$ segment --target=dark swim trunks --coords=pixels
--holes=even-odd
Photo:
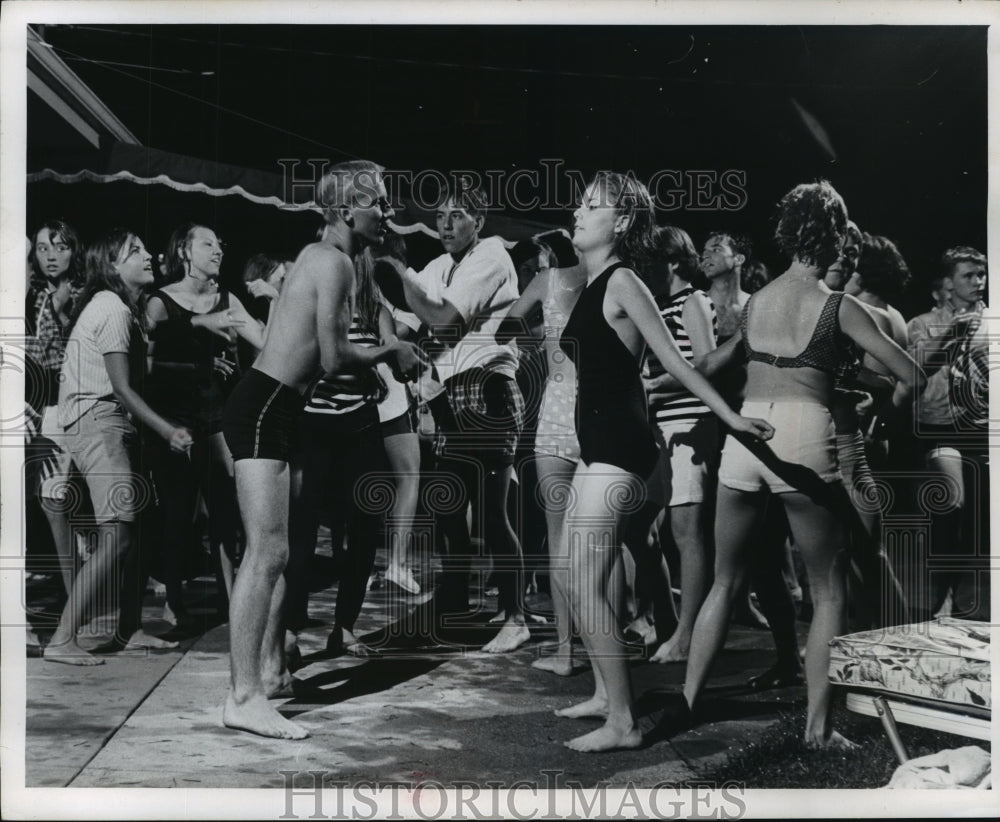
[[[270,459],[288,462],[295,444],[298,421],[305,403],[305,398],[293,389],[252,367],[235,388],[227,401],[223,418],[223,432],[234,461],[244,459]]]

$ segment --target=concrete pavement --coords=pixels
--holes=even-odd
[[[270,740],[223,728],[221,710],[228,683],[228,625],[217,625],[173,651],[108,656],[105,666],[79,668],[27,659],[26,786],[246,788],[283,786],[281,771],[325,770],[329,779],[416,782],[423,780],[513,783],[524,778],[545,785],[545,771],[560,770],[560,778],[583,784],[646,785],[702,778],[733,750],[747,744],[781,713],[804,704],[803,687],[753,694],[743,687],[747,677],[768,667],[773,659],[770,636],[766,631],[734,627],[711,686],[713,722],[668,740],[654,740],[653,730],[666,702],[680,691],[684,665],[652,665],[637,657],[632,665],[637,711],[647,744],[636,750],[584,755],[567,749],[562,742],[598,726],[598,721],[556,718],[552,711],[589,697],[594,686],[590,669],[565,679],[531,668],[530,663],[555,636],[553,625],[533,627],[531,642],[508,656],[491,656],[474,649],[492,634],[484,624],[490,609],[441,641],[389,636],[404,614],[420,613],[421,600],[385,589],[370,592],[356,633],[384,649],[382,659],[327,658],[324,649],[336,596],[336,585],[311,597],[311,614],[319,624],[303,632],[301,643],[305,666],[297,672],[294,695],[277,701],[283,714],[308,728],[312,737],[298,742]],[[163,604],[149,599],[147,628],[168,627],[152,620]]]

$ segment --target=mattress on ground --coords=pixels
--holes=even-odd
[[[933,621],[863,632],[835,638],[830,644],[831,651],[829,677],[836,684],[875,689],[905,697],[913,697],[984,710],[991,710],[990,636],[988,623],[943,618]]]

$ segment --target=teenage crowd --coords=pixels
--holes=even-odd
[[[141,610],[151,574],[165,586],[164,616],[181,636],[195,627],[183,581],[204,544],[216,573],[219,612],[231,621],[233,681],[224,716],[226,725],[275,737],[301,738],[307,729],[282,717],[268,699],[285,691],[300,661],[320,523],[330,526],[340,582],[327,653],[378,656],[354,632],[381,548],[386,582],[400,597],[429,593],[435,619],[496,598],[496,634],[482,650],[505,654],[529,642],[539,609],[556,619],[557,643],[539,651],[534,667],[563,677],[572,673],[578,635],[594,669],[595,694],[559,715],[603,717],[605,725],[566,743],[584,752],[638,746],[626,647],[647,647],[650,662],[687,662],[684,696],[664,720],[675,731],[705,719],[700,697],[733,619],[758,621],[773,633],[777,662],[749,681],[756,690],[807,682],[806,742],[814,746],[851,746],[829,724],[828,642],[848,630],[950,616],[987,619],[987,575],[967,559],[985,537],[987,397],[986,257],[969,246],[948,247],[926,289],[934,307],[908,321],[896,310],[911,278],[896,244],[851,222],[842,197],[826,181],[796,186],[779,202],[775,242],[789,263],[776,277],[752,258],[751,239],[727,229],[710,233],[700,254],[683,228],[657,224],[649,192],[631,176],[602,172],[587,187],[573,216],[572,237],[558,231],[512,246],[482,235],[488,211],[481,191],[459,185],[447,192],[435,215],[443,253],[417,272],[408,265],[406,244],[388,229],[392,212],[377,165],[359,161],[334,167],[319,185],[326,227],[294,262],[254,254],[238,295],[219,286],[224,247],[211,227],[189,224],[175,230],[158,265],[135,232],[116,228],[84,246],[71,224],[48,220],[29,237],[27,500],[47,521],[65,592],[59,624],[44,648],[45,660],[93,666],[117,649],[176,647],[176,636],[145,633]],[[921,552],[887,547],[881,518],[895,491],[929,503],[930,539]],[[79,632],[110,598],[119,611],[109,648],[81,648]],[[429,516],[442,568],[435,583],[413,563],[427,551],[414,523]],[[483,545],[492,571],[479,591],[469,589]],[[795,634],[796,617],[812,621],[803,658]],[[904,488],[900,467],[924,478]]]

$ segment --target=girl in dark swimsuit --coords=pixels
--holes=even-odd
[[[770,425],[736,415],[707,381],[684,360],[660,316],[653,298],[632,267],[643,262],[653,245],[653,205],[647,189],[630,176],[602,172],[587,189],[575,216],[574,248],[588,273],[588,283],[575,305],[559,344],[575,362],[578,376],[577,431],[581,452],[563,536],[567,541],[570,560],[570,609],[595,669],[595,693],[591,700],[556,713],[565,717],[605,716],[605,726],[565,743],[577,751],[597,751],[637,746],[642,742],[632,714],[629,678],[624,648],[614,631],[615,620],[607,597],[609,578],[619,543],[618,533],[623,517],[642,502],[643,482],[657,462],[656,446],[648,425],[639,365],[646,342],[664,366],[683,386],[699,397],[729,426],[752,437],[769,438]]]
[[[262,324],[251,317],[235,296],[217,287],[223,250],[213,230],[189,223],[174,232],[167,246],[167,276],[169,283],[150,297],[146,311],[151,341],[149,352],[152,368],[146,388],[150,404],[166,418],[189,429],[195,441],[190,453],[180,455],[158,446],[154,453],[154,470],[164,521],[163,570],[167,592],[166,619],[180,624],[189,620],[182,598],[183,552],[188,548],[200,490],[209,508],[211,540],[218,585],[219,612],[225,616],[228,611],[228,596],[232,586],[238,524],[232,461],[222,435],[222,411],[236,364],[235,348],[237,335],[256,351],[263,345]]]

